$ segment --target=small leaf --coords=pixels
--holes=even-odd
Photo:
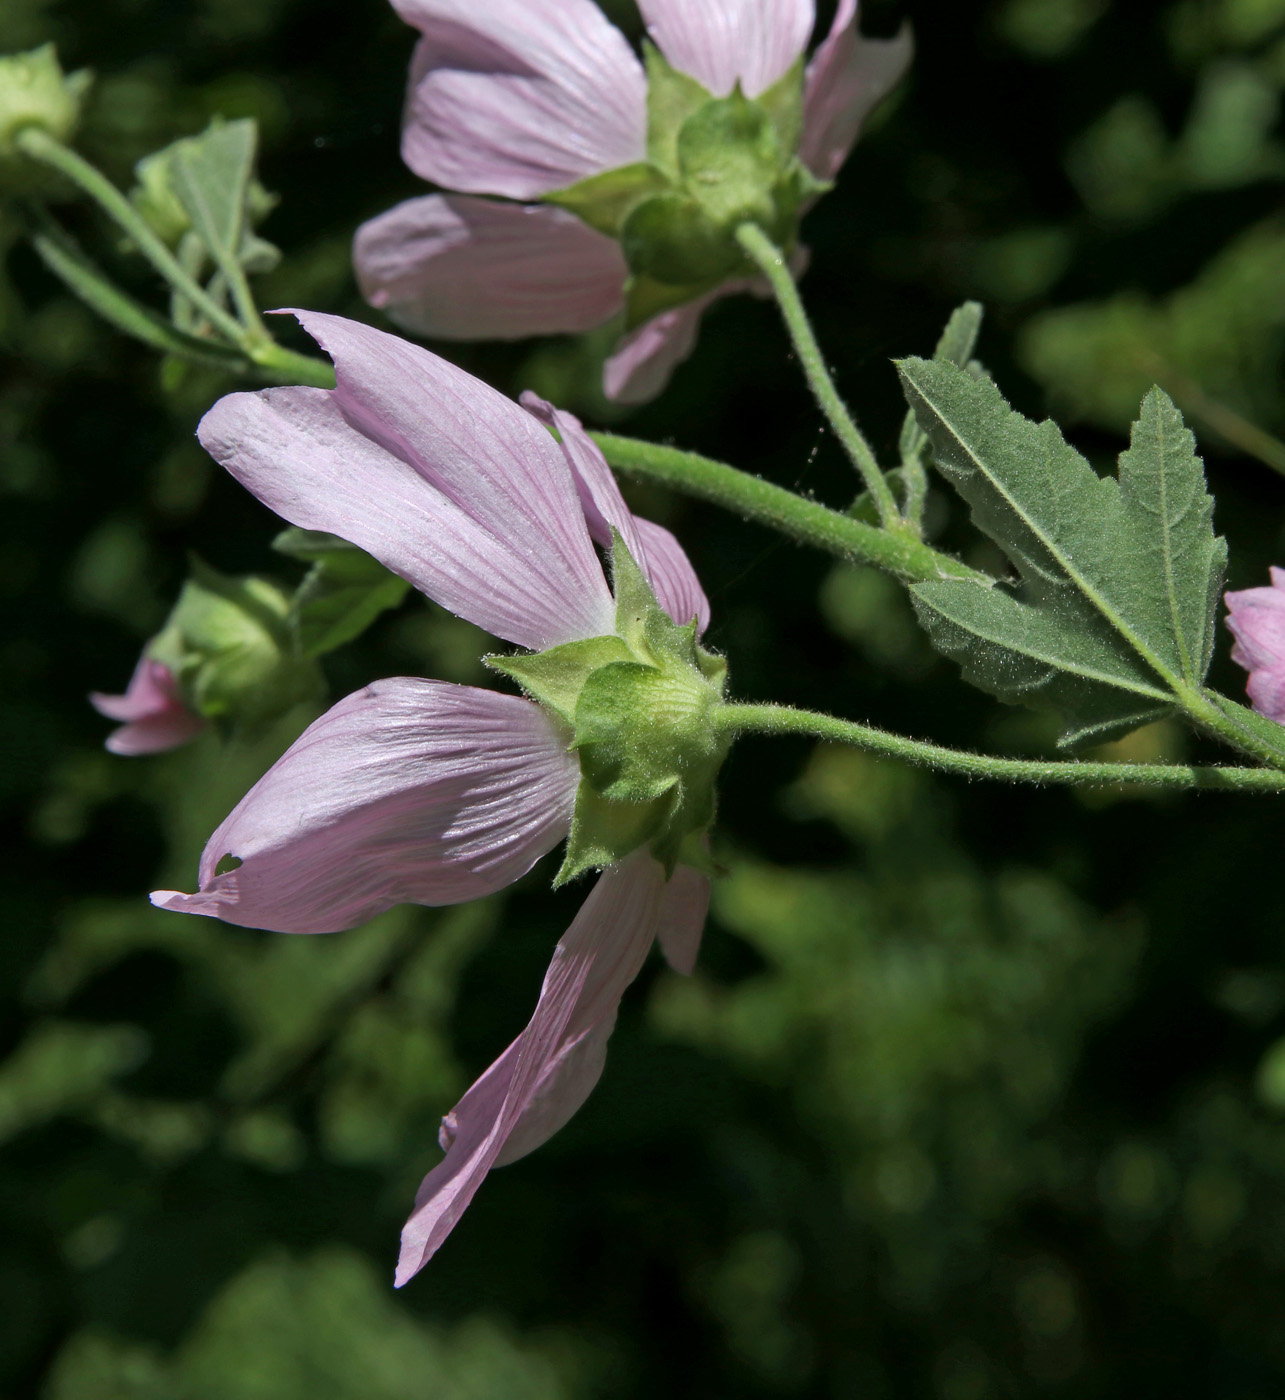
[[[577,702],[586,681],[593,671],[616,662],[627,662],[636,660],[624,640],[614,635],[565,644],[531,656],[490,656],[485,658],[486,666],[514,679],[530,697],[553,710],[569,724],[574,724]]]
[[[363,633],[381,613],[401,604],[411,585],[356,548],[345,544],[343,548],[313,555],[315,562],[293,599],[293,613],[302,656],[314,659],[347,644]]]
[[[792,154],[797,151],[802,136],[804,116],[805,59],[801,55],[793,66],[771,87],[761,93],[755,100],[767,113],[776,129],[782,151]]]
[[[176,144],[169,169],[173,191],[214,260],[226,275],[229,265],[238,267],[247,220],[247,206],[257,147],[257,124],[249,118],[230,122],[215,122],[201,135]]]
[[[712,99],[712,94],[695,79],[672,67],[654,44],[646,40],[643,47],[648,83],[648,129],[647,148],[650,162],[674,182],[680,177],[677,147],[678,133],[686,120]]]
[[[1121,458],[1121,481],[1100,478],[1051,423],[1035,424],[1012,411],[993,384],[949,363],[909,360],[899,366],[908,401],[931,440],[937,465],[972,508],[974,522],[1003,549],[1020,574],[1018,592],[942,580],[915,588],[916,603],[936,646],[965,664],[969,679],[1006,699],[1048,698],[1066,717],[1065,743],[1121,732],[1166,703],[1178,687],[1202,683],[1211,653],[1214,605],[1226,551],[1213,535],[1212,508],[1192,441],[1171,403],[1156,393],[1144,406],[1131,450]]]
[[[636,205],[649,196],[670,191],[672,182],[657,168],[645,162],[639,162],[590,177],[564,189],[543,196],[543,200],[565,209],[574,214],[591,227],[613,238],[619,238],[628,215]]]
[[[970,301],[964,303],[953,312],[939,340],[933,356],[934,361],[952,363],[962,368],[968,368],[975,352],[984,317],[984,308],[979,302]],[[913,410],[907,412],[903,427],[900,444],[902,461],[908,463],[921,461],[929,443],[928,435],[920,426]]]

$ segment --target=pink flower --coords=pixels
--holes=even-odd
[[[524,409],[424,349],[343,318],[307,312],[299,319],[336,362],[337,389],[285,388],[229,395],[208,413],[198,431],[205,448],[263,502],[294,525],[341,534],[444,606],[509,642],[538,651],[616,632],[615,604],[596,551],[618,532],[672,619],[707,625],[708,604],[686,555],[669,531],[631,515],[604,460],[576,419],[534,399]],[[321,933],[355,925],[398,903],[444,904],[476,898],[509,885],[569,834],[580,774],[566,728],[532,700],[432,680],[400,678],[376,683],[343,700],[313,724],[243,799],[210,839],[201,860],[199,893],[157,892],[152,901],[163,907],[286,932]],[[426,1178],[406,1229],[397,1282],[407,1281],[438,1248],[492,1166],[514,1160],[542,1143],[576,1111],[599,1077],[619,1000],[656,938],[674,967],[691,971],[709,897],[706,877],[680,866],[670,878],[644,846],[605,871],[556,951],[531,1023],[443,1121],[444,1161]]]
[[[122,724],[105,740],[105,746],[114,753],[132,756],[162,752],[185,744],[204,728],[204,721],[185,707],[171,669],[144,653],[137,664],[124,694],[113,695],[97,692],[90,695],[90,702],[99,713]]]
[[[1270,571],[1271,585],[1225,594],[1229,612],[1227,623],[1236,640],[1231,659],[1250,672],[1247,690],[1255,711],[1279,723],[1285,723],[1285,569],[1273,567]]]
[[[591,0],[392,0],[400,15],[422,33],[412,62],[402,152],[413,172],[453,192],[410,199],[361,227],[353,249],[359,282],[367,299],[416,334],[451,339],[519,338],[537,334],[582,332],[611,320],[624,308],[628,270],[620,243],[561,208],[537,201],[591,178],[648,160],[648,83],[641,61]],[[651,38],[672,67],[694,78],[715,98],[726,97],[738,83],[747,97],[756,98],[783,78],[806,50],[815,20],[813,0],[639,0]],[[843,163],[872,107],[894,86],[910,60],[909,31],[888,42],[865,41],[857,30],[857,0],[841,0],[831,31],[807,64],[799,158],[817,179],[830,180]],[[746,288],[742,278],[653,317],[626,336],[605,369],[606,393],[633,403],[654,396],[693,347],[702,310],[714,299]]]

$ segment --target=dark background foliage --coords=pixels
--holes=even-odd
[[[85,692],[120,687],[196,552],[224,570],[289,569],[267,551],[276,523],[195,447],[194,421],[226,384],[201,373],[163,381],[153,358],[100,326],[46,278],[0,213],[8,276],[0,298],[0,593],[5,603],[0,741],[0,1394],[8,1400],[514,1400],[592,1397],[1188,1397],[1267,1400],[1285,1387],[1285,1006],[1279,805],[1223,796],[1097,798],[933,779],[800,743],[747,741],[727,770],[719,851],[728,865],[696,979],[650,967],[628,998],[601,1090],[558,1140],[490,1180],[436,1262],[400,1296],[388,1285],[397,1233],[420,1174],[436,1161],[436,1118],[525,1021],[549,951],[582,894],[549,895],[543,867],[507,900],[460,911],[399,910],[361,931],[309,941],[150,912],[147,889],[190,885],[200,841],[306,717],[248,747],[202,743],[164,759],[112,759]],[[1280,0],[910,0],[920,46],[914,73],[809,222],[806,294],[839,379],[881,449],[893,448],[901,414],[890,357],[929,349],[952,306],[969,295],[989,304],[982,356],[1026,412],[1056,411],[1104,469],[1151,378],[1278,432],[1284,427],[1285,225],[1281,221],[1285,7]],[[379,0],[0,0],[0,47],[57,40],[65,62],[99,74],[80,146],[124,185],[137,158],[219,113],[260,119],[265,183],[284,197],[264,231],[287,252],[263,300],[363,314],[346,260],[354,224],[418,189],[395,151],[408,33]],[[1035,752],[1052,734],[1042,717],[998,708],[929,653],[897,588],[682,499],[636,493],[679,532],[704,576],[738,694],[819,706],[946,742]],[[720,308],[664,399],[620,421],[842,504],[855,487],[791,363],[771,306],[746,299]],[[420,673],[476,682],[480,636],[414,599],[330,664],[336,695],[380,674]],[[1282,557],[1285,484],[1196,421],[1241,587]],[[452,357],[510,391],[536,384],[601,423],[589,345],[449,347]],[[147,296],[148,282],[85,210],[68,209],[77,231]],[[1176,731],[1157,727],[1127,741],[1132,754],[1197,751]],[[943,495],[933,510],[946,543],[977,549]],[[867,0],[867,28],[890,33],[897,7]],[[1240,693],[1224,648],[1214,679]]]

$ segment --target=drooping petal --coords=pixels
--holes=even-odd
[[[1265,716],[1280,723],[1285,723],[1285,569],[1273,567],[1270,572],[1272,583],[1268,586],[1226,593],[1225,598],[1229,611],[1227,624],[1236,640],[1231,654],[1234,661],[1250,673],[1247,689],[1254,709]]]
[[[336,359],[338,386],[334,392],[293,387],[227,396],[200,423],[199,438],[212,455],[269,507],[297,526],[334,532],[371,554],[445,607],[500,637],[535,650],[612,631],[612,600],[585,525],[574,481],[559,448],[517,405],[444,360],[393,336],[342,318],[306,312],[299,317]]]
[[[690,355],[695,347],[702,315],[711,303],[726,292],[721,289],[648,320],[625,336],[604,366],[603,391],[609,399],[626,404],[645,404],[662,392],[676,367]]]
[[[666,886],[657,937],[666,960],[674,970],[688,976],[694,971],[710,903],[711,883],[707,876],[689,867],[679,866]]]
[[[90,695],[90,702],[99,713],[122,724],[104,742],[109,751],[124,756],[137,756],[162,752],[180,746],[195,737],[204,727],[204,720],[186,708],[173,675],[167,666],[144,655],[137,664],[124,694],[113,695],[97,692]]]
[[[841,0],[831,31],[815,53],[807,69],[803,132],[799,155],[806,166],[821,179],[833,179],[845,161],[867,116],[901,79],[913,58],[913,35],[907,23],[892,40],[865,39],[857,28],[857,0]]]
[[[545,205],[518,205],[467,196],[430,195],[406,201],[359,227],[354,244],[354,267],[363,294],[371,305],[386,311],[396,323],[422,336],[452,339],[513,339],[546,334],[579,333],[600,325],[620,310],[627,271],[619,245],[566,211]]]
[[[592,175],[645,159],[646,144],[646,81],[641,65],[625,39],[591,0],[395,0],[395,8],[424,35],[413,59],[402,150],[407,165],[423,178],[454,190],[529,200]]]
[[[717,97],[729,95],[738,79],[746,96],[754,98],[782,78],[807,47],[815,20],[814,0],[639,0],[639,7],[653,39],[672,65],[698,80]]]
[[[426,1264],[450,1232],[492,1167],[519,1154],[508,1150],[511,1142],[529,1152],[565,1121],[587,1096],[601,1069],[601,1054],[622,994],[638,972],[655,937],[664,901],[664,872],[648,853],[641,851],[603,873],[556,950],[533,1017],[521,1035],[468,1092],[444,1122],[443,1143],[448,1155],[423,1181],[404,1232],[395,1282],[401,1287]]]
[[[216,917],[238,925],[295,933],[323,933],[354,926],[399,903],[446,904],[470,900],[502,888],[523,874],[568,833],[579,767],[566,750],[566,739],[540,707],[519,698],[433,680],[399,678],[381,681],[344,699],[313,724],[250,791],[211,837],[201,858],[199,894],[158,891],[152,902],[167,909]],[[241,864],[218,873],[230,855]]]
[[[616,528],[651,586],[659,602],[675,622],[685,625],[697,617],[701,634],[709,624],[709,603],[686,553],[670,531],[630,512],[604,455],[575,416],[526,391],[519,401],[540,421],[556,429],[576,479],[590,532],[595,541],[605,548],[612,544],[611,528]]]

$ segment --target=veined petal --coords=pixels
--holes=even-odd
[[[1225,598],[1228,609],[1227,624],[1235,639],[1231,659],[1250,672],[1247,688],[1254,709],[1268,718],[1285,724],[1285,570],[1274,567],[1270,570],[1271,585],[1226,593]]]
[[[698,578],[684,550],[670,531],[630,512],[605,457],[574,414],[556,408],[530,391],[523,392],[519,402],[539,420],[556,429],[576,480],[590,534],[599,545],[609,548],[613,526],[619,533],[650,584],[657,599],[677,624],[686,625],[696,616],[702,634],[710,620],[709,605]]]
[[[401,1287],[427,1263],[462,1215],[489,1170],[500,1162],[532,1149],[566,1121],[588,1094],[600,1073],[603,1049],[622,994],[638,972],[655,937],[664,902],[664,871],[648,853],[641,851],[603,873],[554,953],[533,1018],[519,1037],[466,1094],[443,1124],[443,1140],[448,1155],[423,1181],[404,1232],[395,1282]]]
[[[504,887],[523,874],[567,834],[580,772],[563,736],[540,707],[516,697],[430,680],[400,678],[381,681],[344,699],[313,724],[241,801],[208,841],[201,860],[199,893],[157,892],[152,902],[168,909],[217,917],[234,924],[293,933],[331,932],[358,924],[399,903],[438,905],[470,900]],[[229,855],[241,864],[217,874]]]
[[[621,309],[627,269],[617,242],[592,229],[567,211],[544,205],[518,205],[467,196],[430,195],[406,201],[358,228],[354,246],[355,271],[363,294],[371,305],[386,310],[396,323],[420,335],[452,339],[513,339],[546,334],[579,333],[600,325]]]
[[[626,404],[646,403],[657,396],[666,386],[675,368],[691,354],[695,347],[702,315],[708,306],[726,292],[719,290],[668,311],[645,322],[624,337],[604,366],[603,391],[609,399]]]
[[[646,80],[641,65],[625,39],[590,0],[397,0],[394,7],[424,35],[413,58],[402,151],[406,164],[424,178],[454,190],[530,199],[646,157]]]
[[[198,434],[208,451],[264,503],[297,526],[333,532],[364,549],[441,604],[508,641],[537,650],[612,630],[612,599],[587,531],[574,482],[557,445],[515,404],[449,363],[398,338],[338,317],[307,313],[299,317],[335,357],[339,388],[332,392],[297,387],[235,394],[220,400],[202,421]]]
[[[815,20],[814,0],[639,0],[639,7],[652,37],[670,64],[695,78],[717,97],[728,96],[739,79],[745,95],[753,99],[782,78],[807,47]]]
[[[167,666],[144,655],[137,664],[124,694],[113,695],[97,692],[90,695],[90,702],[99,713],[122,724],[104,742],[109,751],[125,756],[137,756],[162,752],[185,744],[204,728],[204,721],[186,708],[172,672]]]
[[[696,618],[698,635],[703,635],[710,623],[710,605],[699,579],[683,547],[668,529],[644,518],[634,517],[641,547],[642,567],[658,601],[674,622],[683,627]]]
[[[695,969],[710,902],[711,885],[708,877],[689,867],[679,866],[665,888],[658,932],[658,940],[666,960],[674,970],[684,975],[690,975]]]
[[[833,179],[847,157],[867,116],[901,79],[913,58],[913,35],[907,23],[891,41],[862,38],[857,26],[857,0],[841,0],[829,35],[818,48],[807,68],[805,95],[804,130],[799,153],[803,162],[821,179]]]

